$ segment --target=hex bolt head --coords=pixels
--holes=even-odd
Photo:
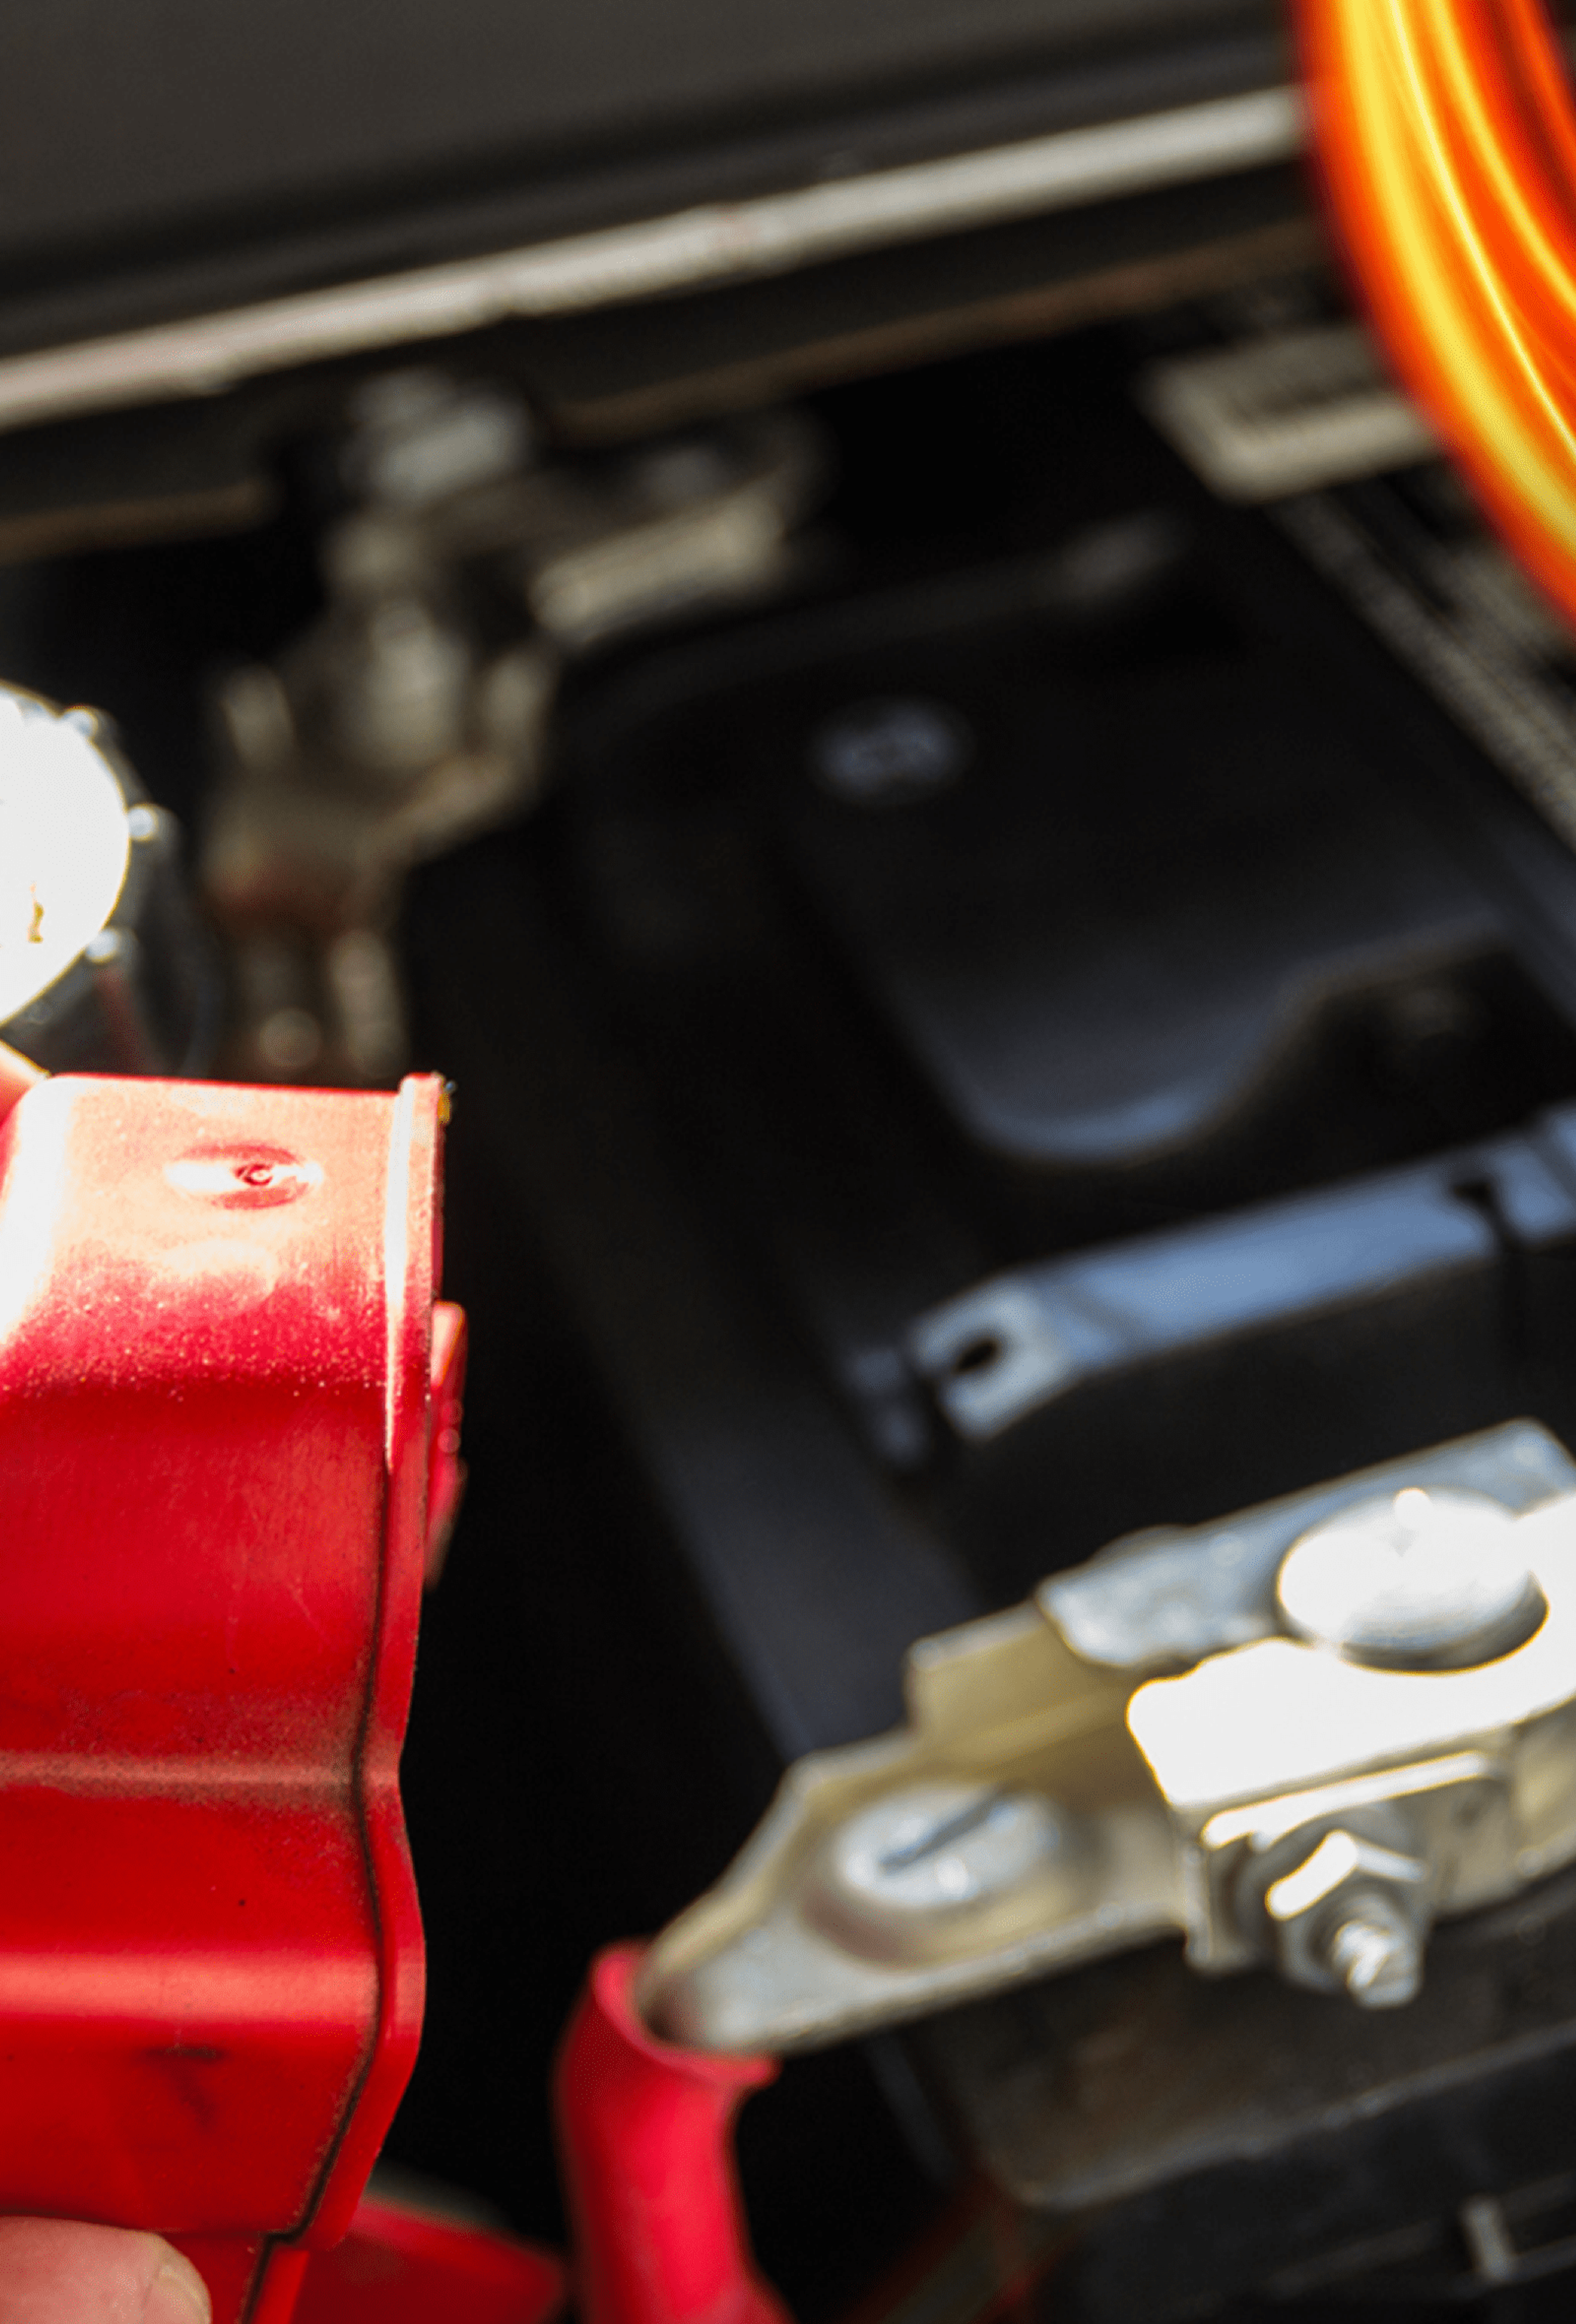
[[[1267,1924],[1278,1967],[1288,1981],[1321,1992],[1343,1991],[1359,2006],[1377,2009],[1401,2006],[1414,1999],[1422,1987],[1424,1941],[1432,1914],[1432,1874],[1424,1857],[1341,1827],[1290,1834],[1250,1878],[1246,1900],[1261,1930]]]

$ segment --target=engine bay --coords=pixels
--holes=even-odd
[[[797,1762],[822,1771],[919,1716],[915,1674],[981,1655],[981,1733],[1019,1682],[988,1662],[1023,1600],[1089,1666],[1129,1671],[1123,1716],[1159,1769],[1136,1701],[1293,1635],[1362,1663],[1351,1636],[1289,1609],[1291,1562],[1350,1509],[1461,1506],[1477,1560],[1576,1487],[1576,657],[1375,355],[1271,143],[1136,224],[1114,193],[1032,258],[1028,223],[955,235],[949,263],[977,285],[919,311],[904,258],[827,260],[814,333],[794,274],[741,289],[709,347],[696,290],[619,346],[608,318],[357,354],[199,401],[65,414],[0,439],[0,676],[23,696],[67,708],[114,770],[135,872],[0,1034],[43,1068],[382,1090],[413,1069],[450,1083],[445,1291],[471,1318],[468,1499],[426,1609],[403,1786],[431,1957],[426,2039],[380,2167],[553,2245],[566,2240],[547,2094],[558,2034],[599,1947],[663,1929],[720,1879]],[[1263,1842],[1251,1938],[1239,1904],[1131,1909],[1116,1872],[1090,1875],[1108,1939],[969,1985],[897,1928],[911,1873],[1072,1846],[1008,1813],[1017,1743],[839,1860],[836,1927],[899,2000],[832,2006],[739,2125],[743,2197],[761,2267],[802,2324],[978,2324],[1011,2311],[1089,2324],[1279,2316],[1554,2316],[1576,2267],[1576,1848],[1542,1792],[1537,1844],[1446,1836],[1373,1783],[1397,1762],[1309,1696],[1318,1784],[1370,1786],[1296,1828],[1353,1853],[1369,1912],[1309,1935],[1284,1822]],[[1558,1691],[1440,1726],[1471,1825],[1525,1738],[1550,1799],[1571,1750]],[[1437,1691],[1531,1654],[1559,1593],[1534,1554],[1527,1572],[1480,1631],[1368,1660]],[[1264,94],[1262,12],[1236,12],[1200,104]],[[682,2039],[795,2051],[787,2016],[731,2036],[674,1970]],[[1248,1759],[1256,1711],[1199,1713]],[[80,316],[116,325],[114,302],[79,269]],[[1431,1915],[1391,1907],[1416,1856]]]

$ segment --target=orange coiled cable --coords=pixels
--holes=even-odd
[[[1316,146],[1339,237],[1399,374],[1438,428],[1488,512],[1531,574],[1576,622],[1576,106],[1554,32],[1540,0],[1295,0]]]

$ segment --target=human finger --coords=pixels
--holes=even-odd
[[[210,2324],[210,2304],[205,2285],[193,2264],[162,2238],[151,2233],[59,2220],[14,2218],[0,2219],[0,2324]]]

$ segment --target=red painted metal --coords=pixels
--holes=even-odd
[[[415,1078],[394,1096],[63,1077],[26,1089],[0,1127],[0,2209],[160,2228],[192,2255],[213,2290],[217,2323],[284,2324],[311,2250],[343,2235],[414,2058],[423,1992],[421,1926],[396,1786],[423,1572],[458,1489],[455,1430],[463,1340],[457,1316],[433,1307],[438,1272],[440,1084]]]
[[[746,2095],[775,2077],[776,2060],[692,2052],[656,2040],[639,2017],[633,1991],[641,1948],[623,1945],[599,1955],[566,2033],[556,2067],[555,2091],[561,2167],[575,2228],[575,2301],[582,2324],[786,2324],[786,2310],[756,2270],[744,2223],[731,2142],[732,2122]]]

